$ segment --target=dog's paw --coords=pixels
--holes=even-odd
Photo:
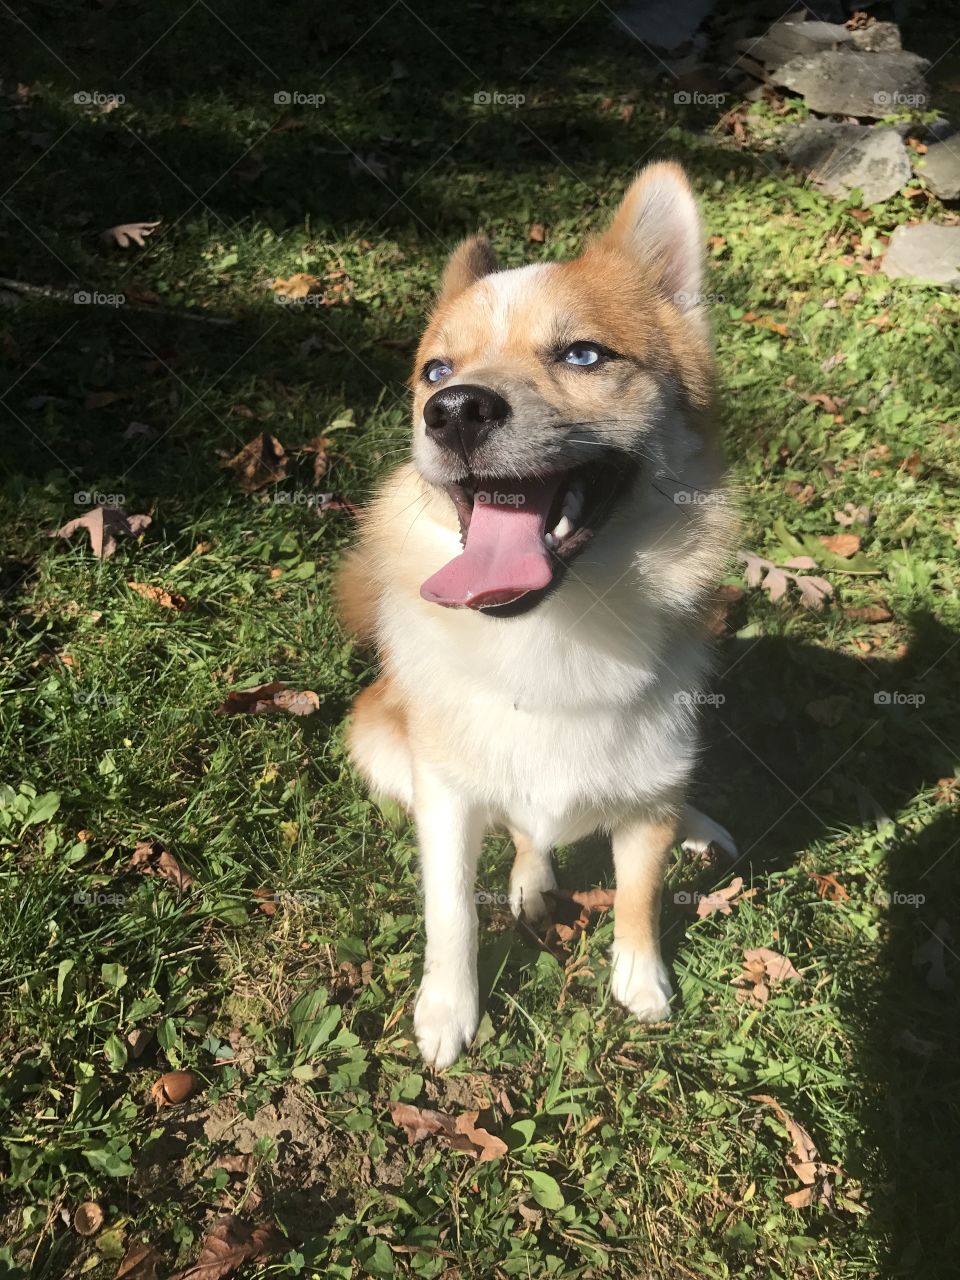
[[[738,856],[737,846],[732,835],[721,825],[688,804],[684,809],[681,827],[682,845],[684,851],[700,855],[707,854],[711,845],[717,846],[731,861]]]
[[[639,951],[624,944],[615,942],[611,952],[612,971],[611,976],[612,995],[642,1022],[660,1022],[670,1019],[670,1001],[672,990],[666,969],[659,957],[648,951]]]
[[[472,989],[465,989],[452,982],[426,976],[421,984],[414,1012],[414,1025],[416,1038],[424,1062],[440,1070],[452,1065],[471,1042],[476,1032],[479,1020],[478,994],[475,983]]]
[[[552,865],[547,861],[515,872],[511,875],[510,890],[510,904],[513,915],[517,918],[523,917],[530,924],[536,926],[541,924],[549,917],[549,908],[543,896],[544,892],[556,889],[557,885]]]

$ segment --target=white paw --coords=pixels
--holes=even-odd
[[[615,942],[611,951],[611,988],[613,996],[643,1022],[660,1022],[670,1019],[670,1001],[672,990],[665,966],[657,955],[649,951],[639,951],[625,944]]]
[[[738,854],[737,846],[732,836],[724,827],[688,804],[684,810],[681,827],[682,839],[682,848],[687,852],[703,855],[707,853],[711,845],[715,846],[731,859],[735,859]]]
[[[428,975],[424,977],[417,998],[414,1014],[414,1025],[416,1037],[423,1059],[428,1064],[441,1070],[453,1064],[474,1038],[479,1020],[479,1003],[476,983],[459,983]]]
[[[551,863],[548,860],[512,873],[510,885],[510,904],[513,915],[518,918],[522,915],[525,920],[534,925],[540,924],[549,914],[549,908],[543,896],[543,892],[557,889],[557,884]]]

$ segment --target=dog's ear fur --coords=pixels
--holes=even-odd
[[[646,167],[628,189],[609,229],[599,243],[636,259],[648,270],[653,270],[659,291],[683,312],[697,308],[701,297],[703,264],[702,231],[698,209],[689,183],[681,167],[671,162],[657,162]]]
[[[449,301],[483,277],[497,271],[498,267],[493,248],[485,235],[474,235],[462,241],[454,251],[448,261],[443,274],[439,297],[440,301]]]

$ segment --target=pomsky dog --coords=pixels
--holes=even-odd
[[[347,628],[378,647],[383,675],[355,701],[348,736],[350,755],[374,792],[409,807],[418,832],[425,900],[426,956],[413,1022],[423,1058],[438,1068],[452,1064],[470,1042],[478,1026],[476,864],[486,828],[508,828],[517,851],[509,885],[512,910],[537,923],[545,914],[544,892],[555,887],[550,850],[600,830],[611,835],[617,894],[610,980],[613,996],[644,1022],[668,1018],[671,987],[659,949],[658,916],[664,865],[675,842],[735,850],[729,833],[686,804],[685,795],[698,752],[697,713],[710,667],[706,617],[734,529],[712,419],[712,348],[701,304],[702,238],[697,208],[683,170],[671,163],[647,166],[629,189],[608,230],[571,261],[499,270],[487,239],[477,236],[460,243],[446,266],[438,301],[419,346],[413,378],[413,460],[391,474],[362,518],[360,541],[341,569],[338,597]]]

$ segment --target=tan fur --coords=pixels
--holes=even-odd
[[[677,835],[691,829],[698,847],[729,835],[684,805],[685,788],[697,756],[695,717],[689,699],[706,681],[705,619],[736,523],[725,501],[712,421],[713,362],[699,298],[699,224],[686,181],[676,166],[654,165],[635,181],[609,229],[573,261],[498,273],[489,244],[473,237],[455,251],[418,350],[412,381],[414,460],[391,473],[363,516],[359,546],[344,559],[336,594],[345,626],[378,648],[384,675],[356,700],[348,740],[351,756],[374,791],[406,803],[416,819],[424,879],[428,952],[414,1023],[424,1057],[441,1066],[452,1062],[472,1036],[478,1019],[472,882],[484,827],[507,826],[517,847],[510,894],[514,911],[538,920],[553,880],[549,850],[603,828],[612,834],[618,890],[611,978],[613,995],[643,1020],[666,1017],[670,985],[657,948],[657,919],[664,863]],[[420,586],[459,553],[459,522],[445,485],[449,461],[426,434],[422,408],[435,389],[422,372],[430,359],[451,365],[450,382],[486,385],[505,397],[513,410],[488,475],[525,475],[582,465],[578,424],[637,469],[638,478],[552,595],[518,618],[489,617],[468,608],[446,609],[420,598]],[[602,344],[622,356],[597,376],[575,371],[550,353],[582,339]],[[657,478],[708,499],[679,507]]]

